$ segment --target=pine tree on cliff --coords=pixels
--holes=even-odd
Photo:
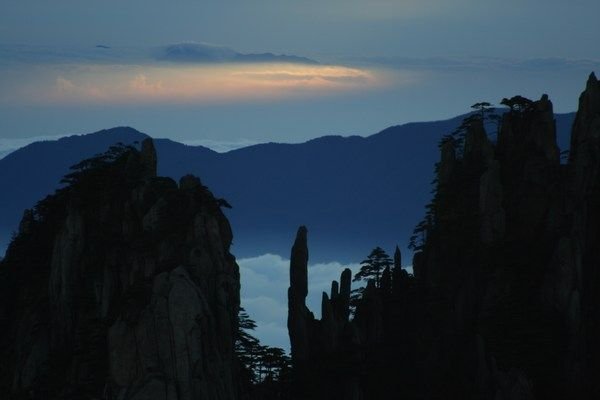
[[[257,325],[254,320],[250,318],[244,308],[240,307],[238,315],[238,330],[235,345],[235,349],[238,359],[241,364],[241,373],[242,385],[249,386],[260,384],[267,380],[272,383],[279,382],[286,384],[283,380],[288,379],[288,377],[291,361],[283,349],[280,348],[261,345],[259,340],[249,332],[254,331]],[[284,390],[281,386],[278,390]]]
[[[520,95],[517,95],[510,98],[511,99],[505,98],[502,99],[500,104],[509,107],[511,113],[521,113],[530,109],[533,104],[533,101]]]
[[[375,247],[367,258],[361,262],[361,268],[355,275],[353,281],[358,281],[362,280],[366,281],[374,279],[376,287],[380,287],[380,277],[384,269],[393,265],[393,261],[385,251],[380,247]]]
[[[477,111],[479,115],[479,117],[483,120],[485,119],[487,114],[493,112],[493,110],[489,107],[491,107],[491,103],[487,102],[479,102],[472,105],[471,108]]]
[[[478,112],[475,115],[483,122],[486,128],[491,124],[495,129],[495,134],[498,134],[500,126],[501,115],[496,114],[496,109],[492,108],[492,104],[488,102],[483,101],[474,104],[470,107]]]
[[[238,359],[241,365],[241,380],[243,385],[250,385],[257,380],[256,367],[260,350],[260,345],[259,340],[252,335],[249,331],[253,331],[256,327],[255,321],[250,318],[244,308],[240,307],[238,315],[238,328],[235,346],[235,351]]]

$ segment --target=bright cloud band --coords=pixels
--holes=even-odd
[[[17,80],[21,85],[14,88],[18,99],[25,102],[44,103],[119,103],[152,102],[187,103],[191,102],[206,103],[227,103],[239,101],[262,100],[332,94],[355,90],[363,90],[380,86],[383,79],[374,72],[369,70],[337,66],[290,64],[225,64],[206,66],[171,65],[167,66],[96,65],[78,66],[52,66]]]

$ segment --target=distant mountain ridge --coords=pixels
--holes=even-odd
[[[217,197],[225,198],[234,208],[226,211],[234,229],[233,253],[240,257],[269,253],[287,255],[289,243],[298,225],[307,225],[312,232],[311,258],[314,262],[331,260],[333,255],[347,257],[342,262],[358,261],[376,244],[390,250],[397,244],[404,248],[414,226],[421,218],[430,195],[430,182],[433,176],[433,166],[439,157],[437,143],[441,137],[459,125],[464,116],[459,116],[448,120],[405,124],[391,127],[371,136],[325,136],[298,144],[265,143],[220,153],[201,146],[189,146],[166,139],[155,139],[159,160],[159,174],[177,179],[189,172],[199,176]],[[116,142],[131,144],[142,140],[148,136],[129,127],[119,127],[85,135],[70,136],[54,141],[35,142],[18,150],[0,160],[0,251],[3,252],[12,232],[16,230],[24,209],[33,206],[37,200],[54,191],[69,167],[84,158],[101,152]],[[568,149],[568,137],[574,114],[556,114],[557,135],[560,149]]]

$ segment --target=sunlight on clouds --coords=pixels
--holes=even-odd
[[[178,65],[158,66],[95,65],[87,66],[55,66],[41,73],[36,71],[35,79],[26,79],[28,75],[22,75],[21,82],[13,83],[18,99],[26,103],[52,103],[56,104],[89,103],[222,103],[332,95],[352,91],[374,89],[386,84],[386,74],[373,70],[327,65],[279,64],[221,64],[208,66],[182,66]]]
[[[157,81],[152,83],[148,81],[147,75],[142,74],[138,74],[129,82],[131,90],[139,94],[154,95],[160,94],[164,90],[162,81]]]

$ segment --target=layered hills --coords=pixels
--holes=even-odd
[[[226,212],[236,230],[235,253],[240,257],[269,253],[286,254],[291,232],[300,224],[309,225],[316,243],[312,248],[313,261],[329,261],[356,262],[375,245],[391,248],[398,244],[405,249],[412,229],[418,221],[430,195],[433,166],[437,158],[436,146],[440,138],[460,125],[464,115],[449,120],[408,124],[389,128],[368,137],[327,136],[298,144],[267,143],[221,153],[199,146],[188,146],[165,139],[154,139],[160,162],[158,166],[159,174],[177,179],[189,173],[199,175],[218,197],[223,197],[234,207]],[[119,142],[131,144],[147,136],[130,128],[114,128],[87,135],[65,137],[57,141],[36,142],[12,153],[0,160],[0,249],[5,247],[12,232],[16,230],[24,209],[33,206],[36,201],[59,187],[60,178],[80,159],[104,151],[109,145]],[[556,114],[558,141],[562,150],[568,148],[568,134],[574,114]]]

